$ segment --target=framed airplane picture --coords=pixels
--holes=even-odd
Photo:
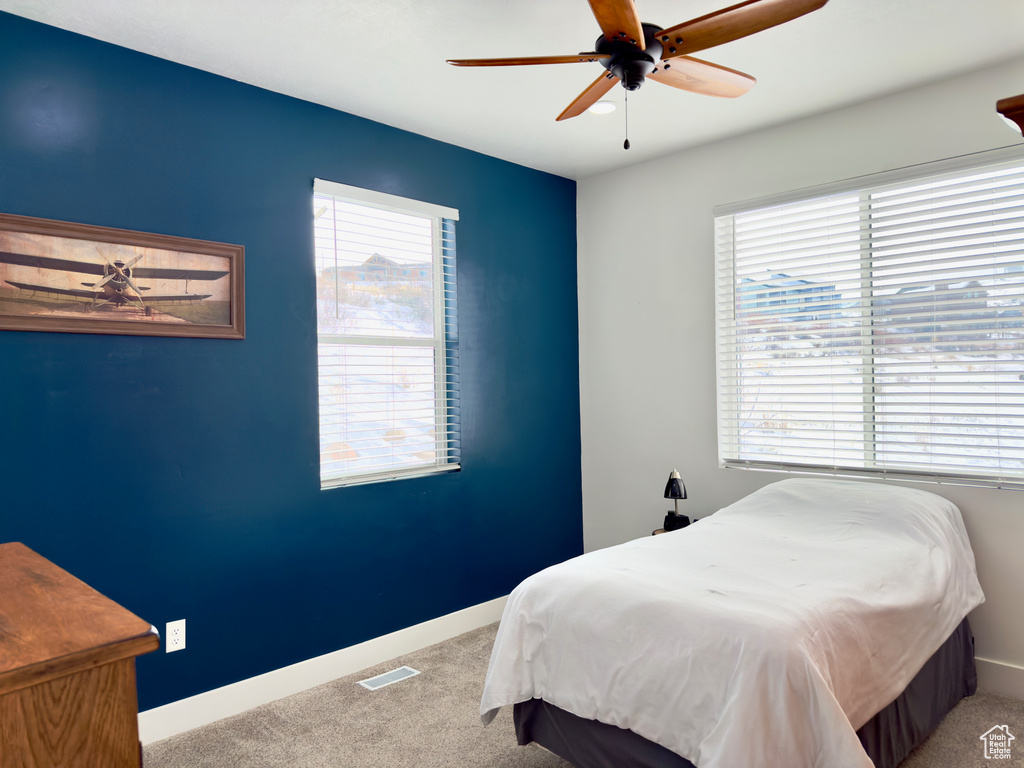
[[[0,330],[12,330],[244,339],[244,246],[5,214],[0,214]]]

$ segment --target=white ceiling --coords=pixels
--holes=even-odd
[[[629,151],[624,151],[623,88],[609,94],[621,107],[609,116],[588,114],[558,123],[554,118],[602,71],[598,63],[498,68],[455,68],[445,59],[569,54],[592,49],[600,31],[585,0],[157,0],[0,0],[1,10],[429,136],[527,166],[578,179],[728,136],[753,130],[1024,55],[1024,0],[832,0],[823,8],[792,22],[695,55],[755,76],[759,83],[746,95],[734,101],[695,95],[649,81],[629,98]],[[729,5],[729,0],[635,0],[641,20],[667,27]]]

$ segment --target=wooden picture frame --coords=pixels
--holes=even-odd
[[[41,331],[234,339],[244,339],[244,246],[0,213],[0,330]]]

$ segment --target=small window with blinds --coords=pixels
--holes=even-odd
[[[459,469],[459,384],[455,254],[456,210],[318,179],[314,181],[313,209],[317,297],[320,467],[321,488],[394,479]]]
[[[1013,148],[897,171],[759,201],[716,209],[716,282],[719,454],[721,466],[872,476],[1024,489],[1024,152]]]

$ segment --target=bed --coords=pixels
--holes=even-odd
[[[486,725],[502,706],[513,706],[519,743],[535,741],[584,768],[893,768],[957,701],[976,687],[968,613],[984,600],[959,509],[938,495],[886,484],[825,479],[787,479],[765,487],[685,529],[585,554],[530,576],[510,594],[494,645],[479,711]]]

